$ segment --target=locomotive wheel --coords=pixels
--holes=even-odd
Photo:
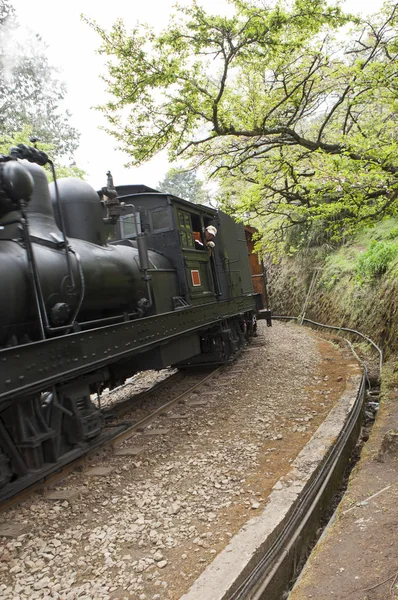
[[[6,454],[0,449],[0,490],[11,481],[13,475],[10,460]]]
[[[56,388],[50,392],[17,398],[0,414],[0,499],[10,496],[52,472],[57,468],[85,453],[102,431],[102,416],[98,408],[94,406],[91,400],[89,383],[82,380]]]
[[[201,353],[193,357],[186,361],[172,365],[179,369],[185,369],[194,367],[200,365],[218,365],[230,362],[246,344],[250,338],[254,335],[256,323],[251,313],[247,313],[243,316],[235,317],[222,322],[211,330],[201,337]]]

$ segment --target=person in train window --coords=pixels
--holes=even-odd
[[[193,232],[194,241],[195,243],[195,249],[203,250],[207,249],[209,255],[211,255],[212,248],[216,247],[215,246],[214,239],[217,233],[217,229],[213,226],[208,226],[205,230],[205,239],[206,241],[204,245],[200,232]]]
[[[215,246],[215,242],[212,240],[214,240],[216,235],[217,235],[217,230],[214,226],[210,225],[210,226],[206,227],[205,232],[206,245],[209,256],[211,256],[212,250]]]

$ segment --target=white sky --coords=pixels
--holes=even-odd
[[[109,29],[117,18],[122,17],[127,27],[133,27],[137,21],[150,24],[159,30],[166,28],[176,0],[62,0],[41,0],[37,2],[30,0],[11,0],[17,11],[20,23],[29,26],[34,32],[39,33],[49,46],[50,62],[61,69],[61,77],[66,83],[68,90],[66,105],[73,114],[72,124],[81,132],[81,144],[76,156],[76,163],[87,172],[87,180],[97,189],[106,183],[106,171],[111,169],[115,184],[140,183],[155,187],[169,168],[166,155],[160,155],[141,167],[127,170],[122,166],[128,161],[126,155],[115,149],[116,141],[98,128],[106,123],[102,115],[92,107],[105,101],[104,84],[100,78],[101,73],[106,73],[104,66],[105,58],[96,54],[96,50],[100,44],[100,38],[80,18],[81,13]],[[345,9],[354,12],[368,13],[375,12],[382,4],[382,0],[346,0],[343,5]],[[200,0],[201,5],[217,14],[225,14],[231,10],[226,0]],[[190,0],[180,0],[180,4],[189,4]]]

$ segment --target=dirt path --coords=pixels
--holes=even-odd
[[[59,486],[60,490],[78,490],[75,499],[52,501],[39,494],[0,517],[0,521],[26,525],[28,531],[16,538],[0,538],[0,598],[5,599],[76,599],[177,600],[240,527],[265,505],[269,492],[278,479],[289,471],[290,464],[327,414],[345,388],[346,360],[352,360],[351,354],[319,338],[310,330],[292,325],[276,323],[272,329],[261,328],[259,337],[231,367],[226,368],[204,389],[155,423],[152,428],[129,439],[124,446],[138,449],[137,456],[117,456],[106,451],[95,457],[91,466],[112,467],[111,472],[99,477],[89,477],[85,471],[73,473]]]

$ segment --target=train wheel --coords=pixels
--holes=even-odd
[[[3,452],[0,447],[0,489],[7,485],[11,480],[13,475],[11,466],[11,462],[8,456]]]

